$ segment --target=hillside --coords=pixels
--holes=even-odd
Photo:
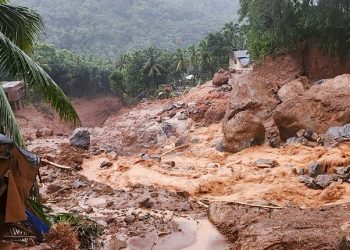
[[[46,27],[46,40],[58,47],[94,55],[111,57],[136,48],[143,48],[153,45],[163,48],[172,49],[179,47],[185,47],[200,40],[210,32],[216,31],[222,27],[224,23],[235,20],[239,6],[239,0],[223,0],[219,1],[211,0],[194,0],[190,1],[180,0],[107,0],[100,1],[86,0],[77,0],[73,1],[65,0],[12,0],[13,3],[31,7],[36,10],[43,16]]]

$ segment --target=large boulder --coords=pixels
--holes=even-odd
[[[217,87],[219,87],[223,85],[228,84],[231,75],[231,71],[223,70],[225,69],[220,69],[214,76],[213,81],[213,85]]]
[[[312,128],[314,127],[313,122],[308,112],[306,112],[306,107],[304,103],[298,99],[289,99],[277,107],[273,113],[273,118],[278,128],[280,133],[280,137],[282,140],[286,140],[291,137],[294,137],[298,131],[302,130],[300,129]]]
[[[315,84],[303,93],[298,92],[298,95],[291,93],[290,96],[286,95],[283,97],[283,101],[275,110],[273,114],[273,118],[279,130],[281,138],[285,140],[290,137],[295,136],[297,131],[301,129],[310,128],[314,131],[319,134],[325,133],[329,127],[336,126],[340,126],[350,122],[349,108],[350,92],[350,75],[342,75],[335,78],[319,82],[319,84]]]
[[[223,121],[224,143],[224,147],[226,151],[233,152],[237,152],[244,149],[254,145],[259,145],[264,143],[265,139],[265,128],[260,119],[254,115],[251,111],[247,110],[238,113],[233,116],[226,116]]]
[[[72,135],[70,138],[70,144],[75,147],[86,149],[88,149],[90,145],[90,132],[85,128],[78,128],[74,130]]]
[[[291,81],[284,85],[278,90],[277,95],[280,101],[286,101],[287,99],[296,98],[304,93],[308,85],[308,79],[304,77]]]

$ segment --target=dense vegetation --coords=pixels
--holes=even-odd
[[[266,55],[279,53],[305,47],[309,42],[318,43],[328,52],[344,57],[349,55],[350,49],[350,0],[271,0],[267,1],[263,0],[240,0],[241,8],[241,18],[246,35],[250,52],[254,58],[258,59]]]
[[[50,45],[44,44],[40,44],[35,48],[33,56],[68,95],[72,97],[93,96],[107,94],[112,92],[126,101],[135,101],[137,96],[142,92],[146,97],[157,96],[161,84],[177,84],[182,82],[187,75],[193,74],[195,78],[193,79],[192,84],[204,81],[211,78],[214,73],[221,67],[227,67],[229,54],[236,48],[242,48],[243,42],[238,26],[228,22],[220,32],[212,33],[207,36],[198,44],[192,45],[186,49],[178,48],[175,52],[154,47],[153,46],[143,50],[136,50],[122,55],[113,61],[110,59],[98,59],[92,56],[86,56],[63,49],[58,49]]]
[[[135,49],[143,49],[154,46],[164,49],[173,50],[186,47],[193,43],[197,43],[210,32],[216,31],[227,22],[236,20],[239,5],[238,0],[160,0],[71,0],[12,0],[13,3],[31,7],[36,10],[42,15],[45,22],[47,42],[59,48],[64,48],[72,51],[96,55],[100,57],[113,57]]]

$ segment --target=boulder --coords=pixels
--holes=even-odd
[[[307,82],[308,82],[307,78],[301,78],[292,81],[284,85],[278,90],[277,95],[278,97],[282,102],[288,100],[286,99],[296,98],[301,95],[303,94],[306,89]]]
[[[219,87],[223,85],[227,85],[229,81],[231,73],[230,72],[223,69],[220,69],[214,76],[213,81],[213,85],[217,87]]]
[[[334,78],[325,80],[322,84],[315,84],[310,88],[304,92],[296,91],[289,94],[285,91],[280,90],[286,95],[281,94],[283,101],[275,110],[273,114],[273,118],[276,124],[279,129],[281,138],[284,140],[296,135],[297,130],[309,128],[318,134],[322,134],[326,132],[329,127],[346,125],[345,124],[350,122],[350,113],[348,105],[348,101],[350,100],[350,74],[341,75]]]
[[[281,139],[285,141],[289,138],[296,136],[298,131],[302,129],[313,128],[314,126],[310,114],[306,112],[307,108],[300,99],[297,98],[293,99],[289,99],[277,107],[273,113],[273,119],[279,130]]]
[[[256,145],[260,145],[264,143],[265,139],[265,128],[263,124],[259,118],[253,115],[252,111],[244,111],[240,112],[232,117],[230,116],[224,118],[223,126],[224,138],[224,146],[226,151],[233,152],[237,152],[248,147]]]
[[[350,124],[346,124],[346,125],[339,127],[332,127],[327,130],[326,135],[337,141],[346,141],[350,140]]]
[[[70,145],[74,146],[75,147],[86,149],[88,149],[90,145],[90,133],[87,129],[83,128],[79,128],[74,130],[72,135],[70,138]]]

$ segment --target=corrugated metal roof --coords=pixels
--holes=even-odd
[[[248,66],[250,63],[250,59],[248,58],[240,58],[239,60],[243,67],[244,66]]]
[[[238,51],[234,51],[234,56],[239,59],[242,58],[249,58],[249,55],[248,50],[242,50]]]
[[[4,88],[11,88],[16,86],[22,83],[21,81],[7,81],[9,82],[4,81],[6,82],[1,82],[1,84],[3,87]]]

